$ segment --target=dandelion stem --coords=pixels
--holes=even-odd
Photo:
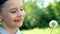
[[[50,34],[52,34],[52,33],[54,29],[55,28],[51,28],[51,30]]]

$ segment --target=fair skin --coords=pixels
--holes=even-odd
[[[25,14],[24,10],[23,10],[23,4],[22,4],[22,0],[9,0],[5,3],[4,7],[2,8],[2,11],[0,15],[0,21],[2,21],[2,25],[3,25],[3,27],[9,34],[15,34],[18,28],[22,26],[23,23],[23,20],[24,20]],[[3,20],[3,21],[2,20]]]

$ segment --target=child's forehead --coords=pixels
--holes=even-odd
[[[11,4],[15,3],[18,4],[22,4],[22,0],[9,0],[5,3],[13,3]]]
[[[8,2],[22,2],[22,0],[8,0]]]
[[[7,0],[10,1],[19,1],[19,2],[23,0]]]
[[[7,6],[15,6],[13,5],[18,6],[20,5],[23,6],[23,4],[21,0],[14,0],[16,1],[12,0],[10,0],[5,3]]]

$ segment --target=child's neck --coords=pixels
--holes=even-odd
[[[13,28],[9,27],[5,24],[3,22],[3,27],[8,33],[9,34],[15,34],[17,32],[18,28]]]

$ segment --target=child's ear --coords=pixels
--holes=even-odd
[[[2,18],[0,14],[0,23],[2,20]]]

